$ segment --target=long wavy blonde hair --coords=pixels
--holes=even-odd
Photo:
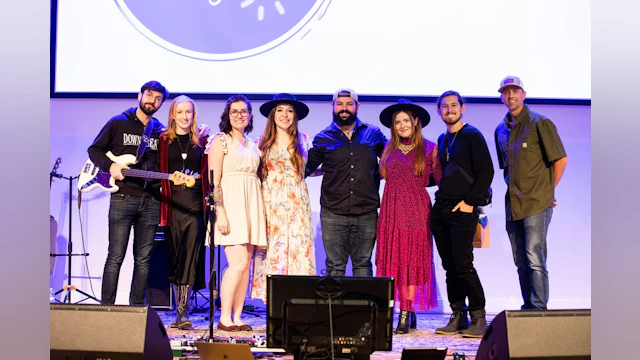
[[[417,120],[410,138],[410,145],[413,145],[414,155],[414,176],[422,176],[426,165],[426,157],[424,153],[424,139],[422,135],[422,127],[420,119],[415,116],[412,111],[404,110],[396,111],[392,116],[391,128],[391,138],[387,143],[381,157],[379,166],[381,176],[386,179],[387,177],[386,166],[389,156],[395,152],[400,143],[400,137],[396,131],[394,122],[396,118],[400,113],[404,112],[410,117],[411,121]]]
[[[261,162],[261,169],[260,173],[263,179],[268,175],[268,168],[264,165],[269,157],[269,153],[271,149],[277,142],[277,127],[275,121],[275,112],[278,106],[275,106],[270,112],[265,130],[259,142],[258,147],[262,151]],[[293,167],[297,174],[303,174],[304,169],[302,167],[302,154],[300,150],[300,145],[298,127],[298,116],[294,108],[292,106],[294,114],[293,122],[287,131],[292,140],[288,147],[291,162]]]
[[[192,123],[190,127],[190,142],[195,145],[193,147],[200,146],[199,141],[197,129],[197,112],[195,103],[192,99],[184,95],[176,97],[172,102],[168,114],[168,126],[163,135],[171,144],[177,136],[176,132],[177,128],[175,117],[175,113],[177,105],[181,103],[188,102],[192,105],[193,115],[193,119]]]

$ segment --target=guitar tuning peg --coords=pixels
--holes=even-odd
[[[196,178],[198,178],[199,174],[200,173],[196,172],[192,174],[194,175],[193,176]]]

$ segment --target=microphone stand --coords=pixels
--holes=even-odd
[[[213,327],[215,307],[219,305],[219,297],[218,284],[219,280],[216,274],[219,274],[219,268],[216,273],[214,255],[215,255],[214,244],[214,229],[216,217],[215,210],[213,170],[210,170],[208,175],[209,177],[209,191],[207,195],[207,204],[209,208],[209,228],[210,244],[209,248],[210,262],[209,296],[210,297],[209,316],[209,342],[213,342]],[[218,250],[218,269],[220,265],[220,250]]]
[[[88,299],[92,299],[101,304],[101,301],[94,297],[80,290],[74,285],[71,284],[71,260],[73,256],[89,256],[89,253],[73,254],[72,235],[72,192],[73,188],[72,186],[73,180],[78,178],[80,176],[73,176],[65,177],[61,174],[51,173],[51,176],[62,179],[69,180],[69,230],[67,252],[66,254],[56,254],[50,253],[50,257],[59,257],[61,256],[68,257],[67,285],[64,285],[63,288],[54,293],[54,296],[64,291],[67,291],[63,299],[62,303],[71,303],[71,290],[76,291],[85,296],[85,299],[78,301],[78,303]]]

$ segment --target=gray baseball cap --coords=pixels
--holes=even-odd
[[[507,76],[502,80],[500,84],[500,88],[498,90],[499,93],[502,93],[503,89],[508,86],[515,86],[520,87],[524,92],[524,88],[522,80],[519,77],[515,76]]]
[[[333,96],[333,100],[331,101],[335,101],[338,97],[349,97],[355,101],[358,102],[358,97],[357,93],[353,90],[349,88],[341,88],[335,92]]]

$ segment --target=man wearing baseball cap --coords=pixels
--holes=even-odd
[[[556,202],[554,192],[564,172],[567,162],[567,156],[559,135],[553,122],[545,116],[531,110],[524,102],[526,94],[522,80],[515,76],[507,76],[501,82],[498,91],[509,112],[495,129],[495,141],[500,169],[504,169],[504,179],[508,186],[505,198],[506,228],[511,243],[514,260],[518,272],[521,291],[524,303],[520,308],[524,310],[546,310],[549,297],[549,284],[546,266],[547,246],[546,236]]]
[[[321,188],[321,215],[322,236],[326,254],[326,266],[328,274],[334,276],[344,276],[349,257],[351,257],[353,276],[373,276],[371,259],[376,237],[377,210],[380,204],[379,190],[380,178],[378,161],[388,140],[378,127],[363,122],[356,116],[360,105],[357,93],[351,89],[341,88],[333,94],[333,120],[331,124],[315,136],[312,147],[309,151],[305,173],[305,177],[310,175],[321,165],[321,169],[324,173]]]

